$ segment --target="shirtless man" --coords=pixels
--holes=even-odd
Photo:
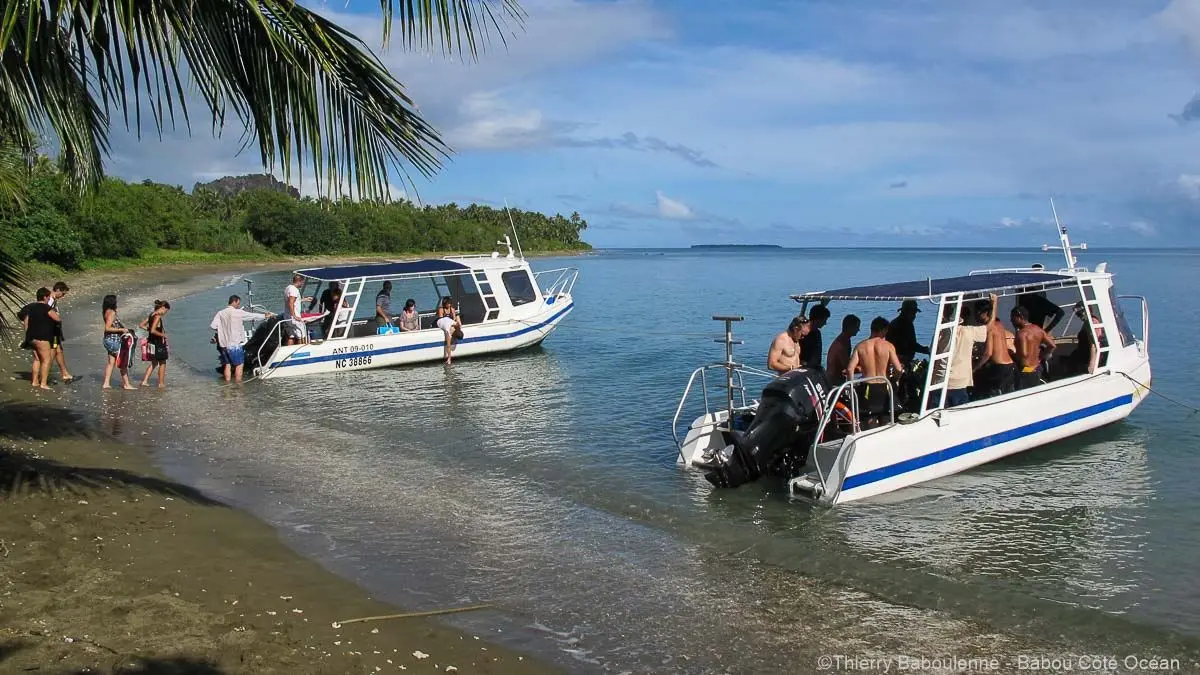
[[[1040,375],[1041,365],[1055,346],[1053,338],[1040,326],[1029,321],[1029,312],[1025,307],[1019,306],[1011,311],[1011,321],[1016,331],[1014,343],[1020,370],[1016,377],[1016,389],[1020,390],[1037,386],[1042,383]]]
[[[783,374],[800,367],[800,343],[809,332],[811,328],[808,318],[798,314],[790,323],[787,329],[775,338],[770,348],[768,356],[768,368],[778,373]]]
[[[857,316],[850,314],[843,318],[841,332],[833,341],[828,351],[827,360],[827,378],[831,387],[837,387],[846,381],[845,371],[849,362],[851,351],[851,338],[859,333],[861,322]]]
[[[852,378],[855,370],[861,368],[864,377],[888,376],[887,369],[890,364],[898,376],[903,372],[903,367],[894,345],[886,339],[889,323],[884,317],[876,317],[871,324],[871,337],[856,346],[844,373],[847,378]],[[887,385],[881,382],[874,382],[865,385],[866,416],[878,418],[887,412],[889,400]]]
[[[975,368],[977,375],[977,387],[980,391],[978,398],[985,398],[1012,392],[1015,384],[1015,369],[1008,345],[1008,332],[998,317],[992,316],[987,325],[987,336],[984,350]]]

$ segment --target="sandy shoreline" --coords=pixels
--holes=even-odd
[[[164,477],[145,450],[113,440],[84,416],[61,404],[58,393],[29,391],[27,352],[5,347],[0,362],[0,500],[6,511],[0,534],[0,671],[133,673],[174,672],[220,673],[553,672],[549,665],[427,619],[415,618],[333,625],[340,620],[397,613],[403,610],[371,599],[366,591],[288,548],[268,524]],[[96,388],[104,364],[71,357],[72,334],[105,292],[137,293],[170,299],[192,291],[196,281],[229,274],[295,267],[294,262],[203,266],[170,266],[128,271],[98,271],[65,277],[72,289],[66,303],[68,366],[86,379],[78,386]],[[35,286],[56,280],[35,279]]]

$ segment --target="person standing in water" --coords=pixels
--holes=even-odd
[[[102,303],[103,329],[103,343],[107,356],[102,389],[111,388],[110,382],[112,373],[115,367],[119,372],[123,389],[130,390],[136,388],[130,383],[128,363],[119,363],[123,340],[125,336],[133,333],[132,329],[125,328],[119,318],[117,311],[117,296],[109,294],[104,297]]]
[[[21,346],[33,350],[31,383],[34,388],[49,389],[47,382],[53,356],[51,346],[56,336],[56,323],[60,321],[60,316],[49,304],[51,291],[43,287],[38,289],[35,302],[27,305],[18,312],[18,319],[23,323],[25,330],[25,343]]]
[[[65,354],[63,346],[64,340],[62,321],[55,321],[55,338],[51,346],[54,360],[58,366],[64,383],[70,383],[76,378],[70,374],[65,362]],[[69,291],[68,285],[62,281],[54,283],[47,304],[61,316],[61,308],[58,303]]]
[[[230,295],[227,307],[216,313],[210,323],[210,328],[216,332],[215,339],[220,355],[220,360],[223,367],[223,380],[230,383],[232,375],[234,381],[241,383],[245,359],[244,346],[246,338],[243,322],[250,320],[269,319],[273,314],[259,314],[241,309],[241,298],[237,295]],[[340,291],[335,290],[335,301],[340,298]]]
[[[436,326],[445,332],[444,359],[445,364],[450,365],[452,361],[452,352],[455,339],[462,339],[461,322],[454,307],[451,296],[445,296],[442,301],[437,311],[437,317]]]
[[[165,388],[165,379],[168,356],[168,343],[167,334],[163,318],[170,310],[170,303],[166,301],[156,300],[154,310],[147,318],[146,327],[149,334],[147,340],[147,351],[150,363],[145,372],[141,386],[146,387],[154,370],[158,369],[158,382],[157,386],[160,390]]]

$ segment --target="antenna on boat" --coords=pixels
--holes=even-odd
[[[517,245],[517,251],[518,255],[522,260],[524,259],[515,224],[511,214],[511,210],[505,197],[504,204],[505,202],[505,211],[508,216],[513,233],[513,235]]]
[[[1053,198],[1051,197],[1050,202],[1056,226],[1059,232],[1060,242],[1060,246],[1051,246],[1043,243],[1042,250],[1046,252],[1052,249],[1061,249],[1064,253],[1068,269],[1075,269],[1077,260],[1072,251],[1074,249],[1083,250],[1087,250],[1087,244],[1083,243],[1079,245],[1072,246],[1070,242],[1066,227],[1062,225],[1058,217]]]

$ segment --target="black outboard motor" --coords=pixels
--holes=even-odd
[[[252,374],[255,368],[260,367],[264,364],[259,363],[259,356],[260,350],[263,357],[269,359],[282,342],[282,332],[273,328],[282,320],[279,316],[275,316],[262,322],[244,346],[245,358],[245,369]]]
[[[781,463],[803,465],[822,415],[826,391],[824,376],[821,370],[801,369],[791,371],[774,380],[764,388],[754,420],[746,431],[722,431],[726,444],[732,446],[732,453],[726,458],[718,457],[699,466],[710,469],[705,478],[716,487],[735,487],[757,479]]]

